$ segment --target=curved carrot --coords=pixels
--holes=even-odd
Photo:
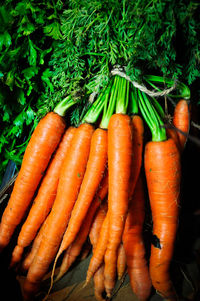
[[[104,264],[102,264],[95,273],[93,277],[94,283],[94,293],[96,300],[100,301],[104,301],[105,300],[102,295],[105,290],[104,281]]]
[[[67,271],[71,265],[75,260],[80,253],[83,245],[86,240],[90,230],[92,222],[93,222],[94,216],[97,210],[106,196],[108,191],[108,175],[107,170],[106,172],[103,179],[102,180],[98,190],[94,199],[92,202],[88,211],[86,219],[85,219],[81,228],[76,238],[69,248],[67,249],[63,258],[59,273],[56,278],[56,281],[60,279]]]
[[[108,211],[103,222],[100,233],[99,232],[99,237],[97,242],[96,247],[93,251],[93,253],[87,272],[86,280],[86,284],[88,284],[91,279],[96,271],[100,266],[103,262],[104,256],[106,250],[109,232],[108,233],[109,227],[109,220]]]
[[[17,245],[12,253],[11,266],[15,265],[16,263],[20,261],[23,253],[24,248],[29,245],[34,238],[38,230],[48,214],[52,206],[55,199],[58,183],[61,168],[65,157],[71,145],[72,140],[76,130],[77,129],[73,127],[69,127],[65,133],[48,168],[42,182],[37,195],[30,210],[27,218],[23,225],[18,237]]]
[[[79,192],[82,181],[84,176],[89,155],[91,140],[94,129],[92,125],[86,124],[81,124],[77,130],[72,141],[71,147],[65,158],[61,172],[56,197],[51,211],[48,217],[48,221],[43,234],[43,238],[38,251],[29,269],[27,277],[24,284],[24,295],[27,296],[32,294],[31,289],[39,286],[40,282],[44,276],[48,269],[50,264],[55,257],[57,251],[68,222],[73,207]]]
[[[163,297],[171,301],[173,300],[177,300],[176,295],[170,277],[169,268],[173,253],[174,245],[178,223],[179,207],[180,182],[181,176],[180,155],[173,139],[169,139],[164,141],[147,142],[145,149],[145,170],[153,220],[153,234],[157,239],[157,245],[152,244],[150,260],[150,274],[153,286]]]
[[[124,247],[123,243],[121,243],[118,249],[117,267],[117,273],[119,281],[123,276],[126,270],[126,256]]]
[[[126,216],[128,209],[129,190],[130,184],[132,157],[132,137],[133,133],[132,128],[131,119],[128,115],[122,114],[114,114],[111,118],[108,127],[108,160],[109,180],[108,203],[108,213],[110,221],[109,224],[109,237],[106,251],[104,259],[105,261],[105,287],[108,297],[110,297],[115,284],[116,269],[117,263],[117,252],[122,239],[122,237]]]
[[[181,151],[183,150],[188,136],[190,124],[190,117],[189,108],[188,104],[186,100],[182,99],[177,104],[174,111],[173,123],[175,127],[176,129],[177,127],[177,133],[179,141]]]
[[[64,235],[61,245],[57,254],[56,259],[58,258],[63,251],[67,249],[74,240],[81,226],[83,221],[87,214],[88,209],[91,203],[100,183],[104,173],[106,167],[107,159],[107,131],[103,129],[97,128],[92,137],[90,152],[86,170],[80,190],[79,194],[74,207],[72,211],[68,226]]]
[[[123,240],[127,263],[129,277],[132,290],[140,301],[146,301],[150,295],[151,289],[151,281],[148,268],[147,263],[145,256],[145,250],[142,233],[145,215],[145,206],[144,189],[141,177],[141,175],[138,179],[132,199],[130,201],[128,214],[126,220],[123,236]]]
[[[15,182],[13,190],[7,206],[3,214],[0,226],[0,250],[7,246],[17,225],[20,223],[30,203],[43,175],[52,155],[58,144],[65,129],[65,123],[63,118],[54,112],[50,112],[42,119],[41,119],[33,133],[26,149],[18,176]]]

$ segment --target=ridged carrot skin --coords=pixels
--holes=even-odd
[[[126,220],[123,236],[123,240],[124,246],[127,262],[128,272],[130,280],[130,284],[133,291],[137,297],[141,301],[145,301],[149,298],[152,286],[147,263],[145,256],[145,248],[143,238],[143,227],[145,215],[145,204],[144,189],[141,177],[139,177],[136,185],[134,193],[130,201],[128,214]]]
[[[91,139],[94,131],[93,125],[87,124],[81,124],[77,130],[72,141],[71,147],[65,158],[61,172],[56,197],[51,211],[48,217],[48,221],[43,234],[43,238],[38,251],[29,269],[27,277],[24,284],[24,296],[27,298],[32,295],[32,287],[34,291],[35,286],[39,286],[40,282],[48,270],[50,264],[55,257],[71,214],[72,209],[77,198],[85,172],[90,150]]]
[[[91,144],[90,152],[85,174],[83,180],[76,202],[72,211],[68,226],[65,233],[60,247],[58,252],[57,257],[65,250],[69,247],[69,246],[74,240],[81,226],[83,221],[87,214],[88,209],[94,197],[100,183],[102,179],[106,168],[107,160],[107,131],[98,127],[94,132],[92,137]]]
[[[24,248],[30,245],[42,223],[43,223],[51,208],[55,199],[57,190],[58,182],[61,168],[65,157],[70,148],[72,140],[76,130],[77,129],[73,127],[69,127],[65,133],[47,170],[44,178],[43,179],[37,195],[30,210],[27,218],[23,225],[18,237],[17,245],[12,253],[11,266],[15,265],[16,263],[20,261],[23,253]]]
[[[186,100],[182,99],[177,104],[174,111],[173,123],[176,128],[181,131],[177,131],[178,138],[179,140],[180,148],[181,152],[184,148],[188,136],[190,124],[190,115],[189,108],[188,104]]]
[[[131,171],[133,151],[132,144],[133,131],[132,130],[131,118],[127,115],[121,114],[114,114],[110,119],[108,127],[108,160],[109,180],[108,201],[109,229],[109,237],[106,252],[104,257],[105,263],[105,287],[108,297],[110,297],[115,284],[117,261],[117,254],[122,238],[125,221],[128,209],[128,205],[130,185]]]
[[[20,223],[33,197],[52,155],[60,141],[66,126],[63,118],[54,112],[50,112],[42,119],[41,119],[33,133],[26,149],[18,176],[15,182],[13,190],[7,206],[3,214],[0,226],[0,250],[7,246],[17,225]]]
[[[108,211],[103,222],[100,233],[99,232],[99,237],[97,242],[96,247],[93,251],[93,255],[91,258],[89,266],[87,271],[86,282],[87,285],[92,278],[94,274],[103,262],[107,244],[108,240],[109,231],[109,220]]]
[[[117,271],[118,279],[120,280],[123,276],[125,273],[127,264],[126,266],[126,256],[124,247],[123,243],[121,243],[118,250],[117,267]]]
[[[67,271],[71,265],[76,259],[77,257],[80,253],[90,231],[91,226],[96,212],[101,205],[106,196],[108,192],[108,174],[107,171],[102,180],[98,190],[94,199],[91,204],[86,217],[78,234],[77,235],[76,239],[74,241],[66,251],[64,256],[62,262],[59,272],[59,273],[56,278],[56,281],[60,279]]]
[[[180,153],[173,139],[169,139],[161,142],[147,142],[145,149],[145,156],[144,160],[148,191],[149,195],[153,221],[153,234],[157,239],[159,243],[151,246],[150,265],[150,276],[154,287],[160,295],[171,301],[177,300],[175,291],[171,280],[169,271],[171,259],[172,259],[178,224],[179,210],[179,199],[181,174]]]
[[[96,300],[100,301],[104,301],[105,300],[102,295],[105,290],[104,281],[104,264],[102,264],[95,273],[93,278],[94,282],[94,293]]]

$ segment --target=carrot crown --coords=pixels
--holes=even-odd
[[[108,128],[108,124],[111,117],[114,112],[116,104],[117,95],[120,83],[120,77],[116,76],[114,79],[114,81],[111,89],[110,94],[107,95],[106,100],[104,104],[103,114],[102,119],[100,124],[100,128],[106,129]]]
[[[130,82],[123,78],[120,78],[120,82],[118,92],[116,106],[116,108],[115,112],[120,114],[126,114],[127,112],[129,102],[129,98]]]
[[[145,93],[138,90],[139,100],[139,107],[142,114],[145,120],[151,131],[152,135],[152,141],[163,141],[167,139],[166,135],[166,131],[164,127],[164,123],[162,119],[163,115],[164,117],[164,112],[162,111],[162,107],[160,106],[159,105],[155,99],[150,100],[148,96]]]
[[[65,98],[59,103],[58,104],[54,109],[54,112],[61,116],[65,116],[66,111],[77,102],[76,100],[72,99],[72,98],[70,95]]]
[[[100,115],[104,107],[105,102],[106,103],[110,93],[112,81],[111,81],[109,85],[100,93],[96,100],[91,106],[86,113],[82,119],[81,123],[90,123],[92,124],[96,122]]]

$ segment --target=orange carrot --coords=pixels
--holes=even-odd
[[[140,172],[143,158],[143,142],[144,136],[143,138],[144,132],[144,126],[142,118],[138,115],[133,115],[131,119],[132,121],[132,126],[133,134],[132,141],[133,154],[131,170],[130,189],[130,193],[129,195],[130,199],[133,194]]]
[[[76,238],[69,248],[67,249],[63,258],[59,273],[56,278],[56,281],[60,279],[67,271],[71,265],[75,260],[80,253],[82,248],[83,244],[86,240],[90,230],[92,222],[93,222],[94,216],[97,210],[106,196],[108,191],[108,175],[107,171],[106,171],[95,197],[89,208],[86,219],[85,219],[81,228]]]
[[[42,240],[42,237],[45,225],[47,221],[47,218],[44,223],[43,223],[34,240],[30,251],[28,253],[22,263],[22,269],[23,271],[27,271],[32,263],[35,256],[36,255],[39,248],[40,244]]]
[[[20,223],[29,205],[38,186],[52,155],[58,144],[65,129],[65,123],[63,118],[54,112],[50,112],[42,119],[41,119],[33,133],[26,149],[18,176],[15,182],[13,190],[7,206],[3,214],[0,226],[0,250],[7,246],[17,225]]]
[[[105,300],[102,295],[105,290],[104,281],[104,264],[102,264],[95,273],[93,278],[94,282],[94,292],[96,300],[101,301]]]
[[[167,137],[173,139],[178,149],[180,150],[180,144],[177,130],[172,127],[169,126],[169,128],[166,128],[166,131]]]
[[[104,220],[107,213],[107,202],[105,202],[97,211],[93,221],[92,225],[90,229],[89,236],[91,243],[93,247],[93,249],[95,249],[98,241],[100,231]]]
[[[58,183],[61,168],[65,157],[71,145],[72,140],[76,130],[77,129],[73,127],[69,127],[62,139],[56,152],[51,162],[43,179],[37,195],[30,210],[27,218],[23,225],[18,237],[17,245],[12,253],[11,266],[15,265],[16,263],[20,261],[23,253],[24,248],[29,245],[34,238],[38,230],[48,214],[52,206],[55,199]]]
[[[108,238],[109,231],[108,233],[109,225],[109,220],[108,211],[107,214],[103,222],[100,233],[99,232],[99,237],[97,242],[96,247],[93,251],[93,255],[90,261],[90,263],[87,271],[86,284],[88,284],[91,279],[96,271],[100,266],[103,262],[104,256],[106,250]]]
[[[118,250],[117,267],[117,271],[119,281],[123,276],[126,270],[126,256],[124,247],[123,243],[121,243]]]
[[[140,176],[137,182],[134,193],[130,201],[128,214],[126,220],[123,236],[123,240],[124,246],[127,262],[128,272],[130,280],[130,284],[133,291],[137,295],[138,300],[143,301],[147,300],[150,294],[151,290],[151,282],[148,268],[147,263],[145,256],[145,250],[142,233],[145,215],[145,206],[144,189],[142,181],[141,176]]]
[[[55,262],[62,252],[67,249],[74,240],[78,232],[87,213],[89,207],[97,190],[103,176],[106,167],[107,159],[107,131],[103,129],[99,128],[95,130],[95,131],[92,137],[91,146],[89,157],[86,170],[77,200],[73,209],[71,215],[68,226],[65,233],[60,247],[56,257]]]
[[[152,141],[147,143],[145,149],[145,170],[152,214],[153,222],[153,234],[157,239],[157,244],[151,246],[150,267],[150,276],[154,287],[157,291],[160,294],[165,298],[171,301],[177,300],[175,291],[171,282],[169,270],[170,264],[173,254],[175,238],[178,225],[179,205],[180,181],[181,177],[180,154],[173,139],[169,139],[164,141]]]
[[[128,209],[129,190],[130,184],[132,157],[132,138],[133,132],[132,130],[131,119],[128,115],[122,114],[114,114],[111,118],[108,127],[108,159],[109,181],[108,201],[109,229],[109,237],[106,251],[104,259],[105,261],[105,287],[108,297],[110,297],[115,284],[117,261],[117,252],[122,239],[122,237],[126,216]]]
[[[71,214],[72,209],[77,198],[85,172],[90,150],[91,139],[94,129],[92,125],[86,123],[79,126],[79,127],[76,131],[72,141],[71,147],[64,160],[60,175],[56,198],[48,218],[47,224],[44,231],[42,240],[38,251],[29,269],[27,277],[24,284],[24,295],[26,298],[34,293],[48,269],[50,264],[55,257]]]
[[[189,108],[188,104],[186,100],[183,99],[179,101],[176,106],[174,112],[173,125],[174,123],[175,128],[177,128],[177,133],[179,141],[181,151],[183,150],[188,137],[190,122],[190,117]]]

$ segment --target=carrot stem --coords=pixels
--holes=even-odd
[[[136,88],[134,87],[133,87],[130,92],[130,100],[128,112],[132,115],[138,115],[139,111],[138,104],[138,93]]]
[[[172,87],[174,83],[174,80],[168,78],[164,78],[160,76],[152,75],[145,75],[144,78],[148,84],[149,84],[155,89],[158,91],[160,91],[162,90],[153,83],[162,83],[166,85],[168,86],[166,87]],[[188,87],[183,83],[178,81],[177,84],[176,89],[178,92],[178,94],[169,94],[168,96],[172,97],[173,98],[178,98],[190,99],[190,91],[189,87]]]
[[[111,81],[107,88],[102,92],[100,94],[96,100],[88,110],[82,119],[81,123],[89,123],[93,124],[96,122],[104,107],[105,102],[106,103],[109,96],[111,87],[112,81]]]
[[[116,111],[117,114],[126,114],[128,106],[129,100],[129,94],[130,82],[123,78],[120,78],[120,82],[118,94],[117,96]]]
[[[145,120],[151,131],[152,135],[152,141],[163,141],[167,139],[166,135],[166,131],[164,127],[164,123],[162,119],[156,109],[153,105],[151,101],[147,96],[146,94],[140,91],[138,91],[139,99],[139,106],[142,114]]]
[[[100,124],[100,128],[105,129],[107,129],[110,118],[112,115],[114,111],[116,105],[117,93],[119,85],[120,78],[117,75],[114,79],[114,82],[109,92],[108,94],[107,92],[105,103],[104,101],[104,106],[102,119]]]
[[[58,104],[54,109],[54,112],[63,117],[64,116],[65,116],[66,111],[73,105],[78,102],[76,101],[75,101],[70,95],[66,97],[59,103]]]

